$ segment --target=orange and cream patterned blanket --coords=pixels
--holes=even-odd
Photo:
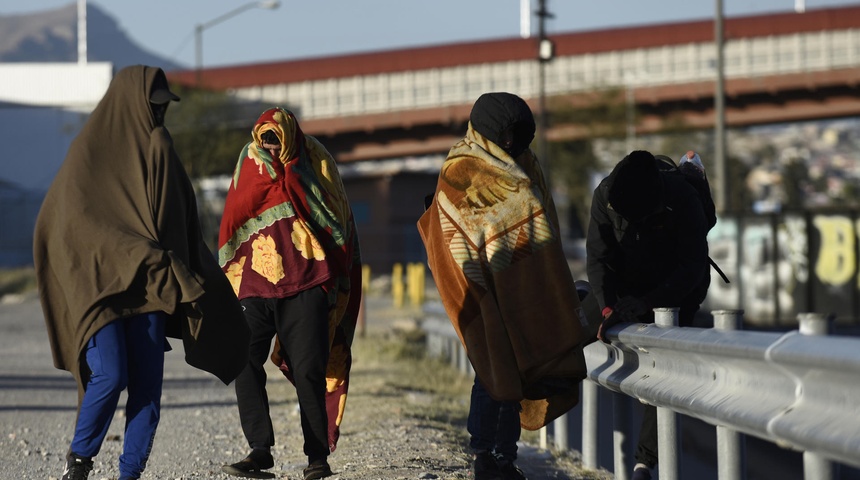
[[[441,170],[433,201],[417,224],[428,255],[428,262],[445,308],[466,350],[478,377],[493,398],[506,401],[519,401],[522,405],[521,423],[525,429],[538,429],[578,403],[579,382],[585,377],[586,369],[582,348],[584,318],[571,274],[560,243],[557,214],[534,154],[529,149],[515,159],[470,127],[465,138],[452,148]]]

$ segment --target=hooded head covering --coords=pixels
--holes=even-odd
[[[489,140],[502,148],[510,155],[515,158],[528,148],[534,138],[535,132],[535,123],[533,115],[526,102],[516,95],[504,92],[494,92],[481,95],[474,104],[470,116],[470,122],[475,130]],[[510,129],[512,136],[512,145],[506,148],[504,144]]]
[[[165,74],[159,68],[159,70],[154,79],[149,98],[151,103],[160,105],[168,103],[171,101],[180,101],[180,97],[170,91]]]
[[[618,214],[632,222],[638,221],[655,212],[663,203],[663,184],[660,175],[657,161],[651,153],[646,151],[633,151],[618,163],[611,174],[612,180],[608,195],[608,202]]]

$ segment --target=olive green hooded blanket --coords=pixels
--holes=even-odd
[[[161,310],[168,314],[167,335],[182,339],[188,364],[212,373],[225,383],[232,381],[247,363],[249,336],[240,305],[217,262],[202,240],[193,187],[177,156],[169,132],[159,124],[150,105],[150,94],[157,89],[166,89],[167,81],[161,68],[134,66],[120,70],[72,145],[44,200],[35,226],[34,255],[38,286],[55,366],[71,372],[78,382],[81,396],[90,372],[82,355],[89,338],[103,326],[119,318]]]

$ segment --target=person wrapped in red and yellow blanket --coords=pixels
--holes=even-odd
[[[265,470],[275,465],[270,450],[275,440],[267,403],[265,366],[274,336],[277,343],[271,357],[296,387],[299,402],[305,454],[309,457],[304,479],[322,478],[332,474],[326,458],[336,447],[347,394],[351,357],[350,349],[359,309],[361,290],[361,267],[358,239],[349,203],[334,159],[315,138],[303,134],[293,113],[278,107],[265,111],[254,124],[251,141],[242,149],[227,196],[219,238],[219,262],[242,305],[251,334],[249,363],[235,382],[242,429],[253,451],[242,461],[222,467],[227,474],[257,478],[271,478]]]

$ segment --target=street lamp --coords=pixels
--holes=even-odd
[[[280,1],[276,0],[261,0],[246,3],[226,13],[207,22],[195,25],[195,61],[196,83],[199,89],[201,85],[202,57],[202,34],[204,30],[235,16],[247,10],[255,8],[272,9],[277,9],[280,5]]]

